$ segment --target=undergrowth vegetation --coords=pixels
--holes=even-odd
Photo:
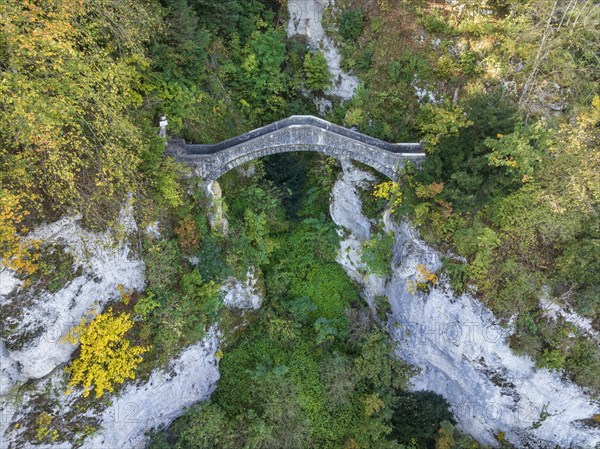
[[[163,113],[169,118],[169,133],[198,143],[217,142],[293,114],[317,114],[314,99],[334,83],[321,50],[308,48],[303,38],[286,39],[286,2],[252,0],[4,1],[0,47],[0,255],[3,267],[17,271],[29,300],[60,291],[83,272],[67,249],[30,238],[31,229],[66,215],[79,216],[86,229],[120,234],[123,205],[132,205],[138,231],[127,237],[146,267],[145,291],[125,292],[96,316],[74,328],[82,344],[67,370],[75,390],[117,393],[126,379],[145,380],[218,324],[224,333],[220,383],[210,401],[193,407],[169,429],[154,434],[152,448],[324,447],[365,448],[478,448],[458,431],[445,400],[431,394],[406,392],[412,370],[396,359],[390,341],[360,300],[358,291],[335,259],[340,241],[329,215],[330,192],[339,169],[335,159],[288,153],[260,160],[224,175],[220,180],[228,229],[208,223],[211,206],[202,185],[186,169],[164,155],[165,141],[158,136],[156,119]],[[538,366],[561,371],[596,395],[600,394],[600,351],[597,340],[579,324],[547,314],[540,299],[554,302],[597,330],[600,324],[600,228],[600,115],[597,2],[542,0],[510,1],[340,0],[325,13],[325,26],[342,54],[342,68],[362,80],[352,100],[334,103],[326,118],[390,142],[423,141],[428,155],[421,167],[407,166],[397,184],[376,176],[377,191],[361,190],[364,213],[375,220],[389,204],[397,218],[408,216],[424,238],[445,253],[443,268],[455,293],[472,292],[504,323],[515,323],[510,345],[519,353],[531,355]],[[18,443],[80,442],[98,429],[98,420],[57,409],[58,385],[31,395]],[[265,301],[262,310],[244,315],[224,308],[221,287],[231,276],[244,280],[251,273],[260,279]],[[16,302],[2,303],[2,338],[8,351],[18,351],[40,336],[41,326],[17,333],[23,313]],[[366,244],[361,257],[374,274],[390,275],[394,236],[378,232]],[[428,290],[439,280],[422,265],[414,289]],[[77,408],[99,416],[106,403],[78,397]],[[381,319],[388,302],[378,297]]]
[[[438,396],[407,393],[406,389],[412,370],[393,356],[393,348],[384,330],[379,328],[366,305],[362,303],[357,290],[336,260],[339,238],[327,213],[329,192],[337,171],[322,173],[323,159],[300,154],[271,156],[267,161],[266,179],[259,164],[253,176],[240,178],[227,175],[223,182],[234,242],[245,230],[241,220],[247,218],[250,209],[255,216],[269,210],[263,239],[271,241],[264,256],[254,259],[255,267],[262,271],[265,281],[265,301],[255,317],[235,340],[229,339],[220,364],[221,377],[215,391],[208,402],[194,406],[168,429],[154,434],[151,448],[204,448],[279,447],[283,448],[336,447],[402,448],[433,447],[442,436],[438,431],[443,425],[454,436],[453,419],[446,402]],[[301,188],[287,197],[279,195],[291,185]],[[288,167],[304,166],[302,177]],[[255,242],[252,252],[265,247],[264,243]],[[269,171],[277,177],[269,179]]]
[[[353,99],[331,113],[333,119],[390,141],[424,140],[427,156],[420,170],[408,167],[401,182],[401,201],[396,216],[409,215],[426,239],[450,253],[443,264],[456,293],[472,291],[505,322],[515,316],[519,324],[510,342],[518,352],[532,355],[539,366],[563,371],[596,394],[600,392],[599,378],[588,375],[600,368],[600,352],[596,341],[575,325],[548,317],[539,299],[544,296],[566,310],[579,313],[597,329],[600,322],[598,265],[600,180],[598,71],[597,9],[589,3],[531,0],[517,4],[506,2],[404,2],[397,4],[349,0],[328,15],[329,31],[340,45],[345,66],[358,74],[363,84]],[[464,265],[455,255],[468,259]]]

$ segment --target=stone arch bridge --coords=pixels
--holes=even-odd
[[[397,180],[400,170],[407,161],[412,161],[418,165],[425,156],[422,145],[418,143],[389,143],[331,123],[325,120],[311,116],[293,116],[232,138],[216,144],[188,144],[182,139],[171,139],[167,145],[166,154],[173,157],[178,161],[193,166],[194,174],[211,183],[228,171],[248,161],[273,154],[298,151],[316,151],[340,159],[352,159],[372,167],[393,180]]]

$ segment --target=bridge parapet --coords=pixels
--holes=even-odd
[[[181,162],[189,164],[195,168],[195,174],[210,182],[233,168],[251,160],[273,154],[295,151],[315,151],[340,159],[344,158],[353,159],[366,164],[381,172],[392,179],[396,179],[400,169],[408,159],[418,164],[425,156],[421,143],[389,143],[331,123],[313,116],[293,116],[216,144],[188,144],[181,139],[175,139],[168,142],[166,154]]]

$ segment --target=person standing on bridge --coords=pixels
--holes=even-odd
[[[167,119],[165,114],[161,114],[159,118],[159,136],[166,139],[166,130],[168,123]]]

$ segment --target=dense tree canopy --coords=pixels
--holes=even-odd
[[[82,345],[67,369],[72,387],[111,392],[136,375],[141,381],[203,336],[215,322],[224,330],[220,381],[211,401],[193,407],[168,430],[154,433],[153,448],[325,447],[364,448],[475,448],[479,446],[456,430],[446,402],[433,394],[405,391],[411,368],[398,361],[381,323],[386,317],[385,298],[378,298],[373,311],[360,302],[359,292],[335,259],[340,240],[329,217],[329,196],[339,168],[333,159],[293,153],[271,157],[221,177],[223,211],[230,227],[211,226],[208,214],[215,207],[186,169],[163,155],[165,142],[157,133],[156,119],[164,112],[169,120],[169,134],[204,143],[217,142],[292,114],[317,114],[316,102],[333,82],[324,53],[286,35],[287,3],[271,0],[3,0],[0,41],[0,257],[3,265],[16,271],[25,282],[19,292],[34,298],[41,291],[55,293],[78,275],[69,252],[29,238],[30,231],[43,222],[81,213],[83,225],[95,231],[119,231],[119,212],[129,203],[140,231],[129,237],[132,250],[145,260],[146,290],[125,294],[94,319],[75,328]],[[443,273],[432,273],[420,264],[415,288],[428,289],[446,274],[455,293],[470,291],[504,322],[515,323],[510,343],[517,352],[531,355],[539,366],[561,371],[596,395],[600,392],[600,350],[595,340],[572,324],[546,315],[539,304],[542,293],[569,312],[576,312],[597,329],[600,322],[600,228],[600,127],[598,3],[584,0],[391,1],[341,0],[323,14],[326,31],[340,50],[342,68],[361,79],[354,97],[343,103],[334,98],[327,119],[389,141],[425,141],[427,157],[419,171],[409,165],[398,183],[374,183],[361,191],[364,211],[377,222],[386,204],[397,219],[408,216],[424,238],[444,252]],[[96,428],[60,425],[53,401],[36,399],[27,413],[38,428],[19,435],[38,444],[83,439]],[[265,300],[262,310],[243,314],[222,308],[221,286],[233,276],[243,279],[251,274]],[[361,257],[373,273],[389,276],[394,236],[378,231],[364,245]]]

